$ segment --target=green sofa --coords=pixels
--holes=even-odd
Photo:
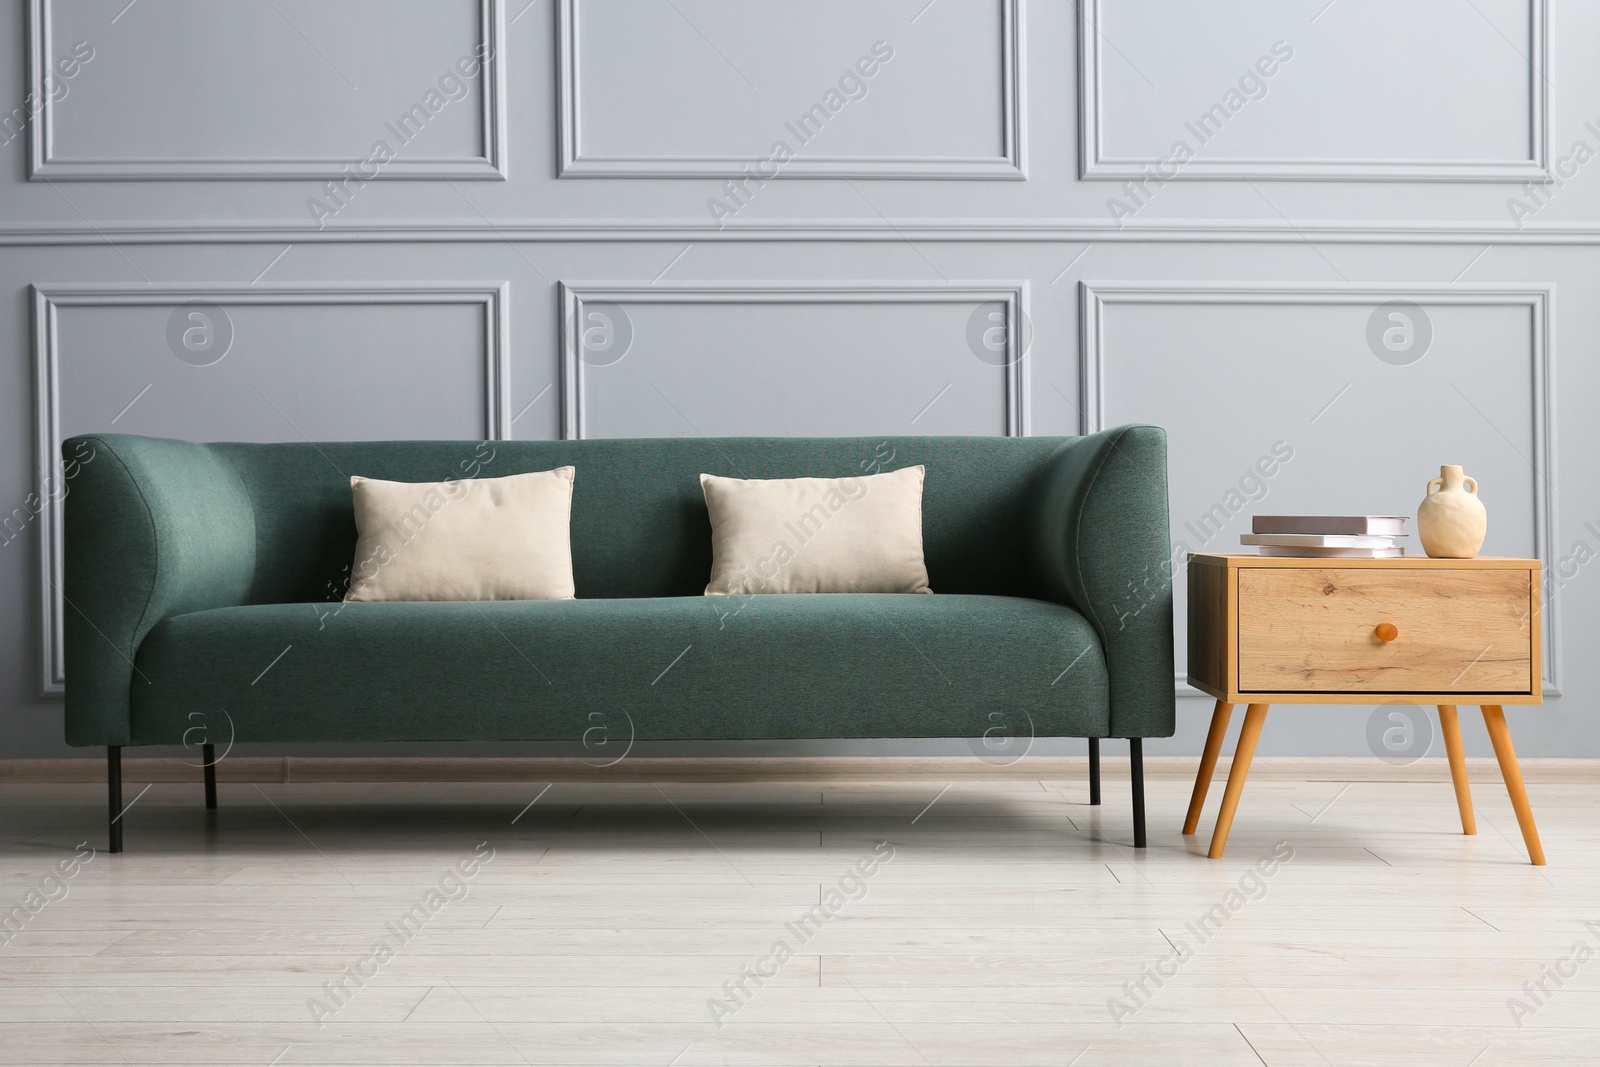
[[[695,439],[553,441],[213,444],[103,434],[65,441],[64,454],[82,461],[65,502],[66,738],[71,745],[108,747],[112,852],[121,850],[120,752],[124,746],[181,744],[229,733],[237,743],[508,740],[578,741],[600,721],[628,727],[636,739],[984,738],[997,732],[1090,739],[1092,800],[1098,802],[1098,738],[1129,738],[1134,774],[1135,845],[1145,844],[1140,740],[1174,732],[1174,685],[1164,431],[1128,425],[1081,438]],[[342,603],[356,540],[349,475],[413,482],[577,467],[571,525],[576,601],[440,603]],[[699,473],[755,478],[855,475],[926,464],[923,536],[933,595],[704,596],[712,542]],[[204,759],[208,806],[215,806],[214,753]]]

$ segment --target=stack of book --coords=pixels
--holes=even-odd
[[[1407,517],[1388,515],[1324,516],[1297,515],[1254,516],[1251,534],[1241,535],[1241,543],[1247,546],[1256,546],[1260,555],[1269,556],[1348,558],[1395,558],[1404,556],[1404,548],[1397,543],[1398,538],[1404,537]]]

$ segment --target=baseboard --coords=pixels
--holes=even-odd
[[[610,766],[594,766],[577,759],[535,758],[444,758],[231,757],[217,764],[218,781],[249,783],[420,782],[765,782],[837,780],[882,781],[1081,780],[1087,778],[1087,757],[1028,757],[1006,766],[970,757],[875,757],[629,758]],[[1371,757],[1259,757],[1252,763],[1251,780],[1403,782],[1448,782],[1449,772],[1443,757],[1426,758],[1404,766],[1393,766]],[[0,760],[0,783],[84,783],[105,781],[104,759]],[[1600,784],[1600,759],[1524,758],[1520,762],[1526,781],[1539,784]],[[121,768],[126,782],[199,782],[203,772],[195,762],[177,758],[124,758]],[[1189,781],[1194,777],[1197,759],[1188,755],[1145,758],[1146,777],[1153,781]],[[1105,779],[1127,779],[1129,769],[1124,754],[1111,749],[1101,760]],[[1469,758],[1469,774],[1474,780],[1497,781],[1500,773],[1493,758]],[[1216,777],[1225,777],[1230,761],[1220,759]]]

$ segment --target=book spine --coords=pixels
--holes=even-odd
[[[1258,534],[1365,536],[1404,536],[1406,520],[1400,517],[1312,516],[1257,516],[1252,518],[1252,532]]]

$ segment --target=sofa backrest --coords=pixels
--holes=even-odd
[[[878,437],[870,438],[687,438],[622,440],[454,442],[433,441],[205,445],[235,468],[255,510],[255,573],[249,598],[254,603],[321,601],[342,595],[356,540],[349,475],[401,481],[441,481],[455,476],[499,477],[571,464],[576,467],[571,540],[578,598],[690,596],[702,594],[710,571],[710,528],[698,474],[753,478],[846,477],[925,464],[924,540],[931,585],[935,592],[1018,595],[1028,586],[1030,524],[1048,461],[1070,438]]]

